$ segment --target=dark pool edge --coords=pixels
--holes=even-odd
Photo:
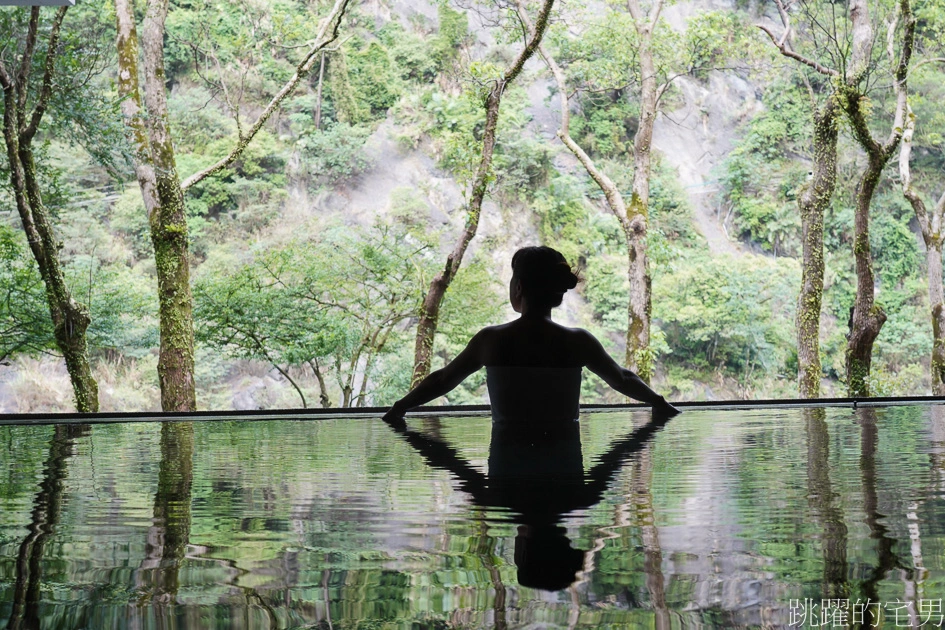
[[[0,414],[0,426],[67,424],[102,424],[144,422],[221,421],[302,420],[361,418],[380,417],[388,407],[366,407],[359,408],[247,410],[243,411],[155,412],[102,412],[89,414],[67,413],[32,414]],[[721,410],[838,407],[877,407],[945,403],[945,397],[925,396],[901,397],[800,399],[778,399],[674,402],[682,410],[712,409]],[[489,405],[463,405],[459,406],[425,406],[407,415],[414,416],[451,416],[488,414],[490,409]],[[649,406],[640,404],[599,404],[581,406],[581,413],[643,409]]]

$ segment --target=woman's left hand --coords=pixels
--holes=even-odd
[[[395,429],[406,429],[405,414],[404,410],[395,403],[384,415],[382,418],[383,421]]]

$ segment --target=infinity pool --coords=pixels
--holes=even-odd
[[[0,426],[0,628],[302,628],[791,627],[875,625],[941,627],[945,591],[945,406],[852,407],[689,411],[666,423],[650,424],[650,412],[640,409],[585,413],[575,434],[547,444],[509,445],[495,436],[488,415],[410,418],[406,433],[369,418],[32,426]]]

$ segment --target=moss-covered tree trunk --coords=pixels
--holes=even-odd
[[[183,193],[177,171],[168,123],[163,54],[164,23],[167,11],[167,0],[149,0],[143,25],[141,48],[144,70],[144,101],[148,116],[143,115],[139,90],[138,56],[139,51],[132,4],[127,0],[116,0],[116,11],[118,31],[119,91],[124,98],[123,111],[133,144],[135,169],[148,217],[155,257],[159,297],[160,343],[158,370],[163,411],[192,411],[196,409],[194,370],[194,342],[187,225]]]
[[[853,397],[870,397],[869,380],[873,345],[887,319],[883,308],[875,302],[874,285],[875,280],[869,238],[869,212],[873,195],[886,160],[871,156],[868,165],[857,184],[854,224],[854,243],[853,247],[857,287],[845,357],[848,396]]]
[[[889,24],[889,55],[894,67],[894,89],[896,96],[894,119],[889,136],[881,143],[873,138],[868,125],[869,101],[857,87],[865,78],[869,62],[869,41],[873,38],[866,0],[852,0],[850,6],[853,42],[854,46],[849,70],[840,101],[849,119],[856,140],[867,154],[867,165],[857,184],[854,223],[854,255],[857,280],[857,289],[845,357],[848,396],[853,397],[870,397],[869,381],[873,345],[886,319],[886,313],[875,301],[873,272],[869,238],[869,212],[873,197],[883,170],[898,147],[902,138],[907,102],[907,76],[913,48],[915,23],[909,0],[899,0],[899,18],[904,29],[898,60],[892,59],[894,55],[892,48],[894,21]]]
[[[640,75],[640,114],[634,140],[633,157],[634,161],[631,198],[626,210],[626,217],[621,221],[627,246],[629,291],[625,362],[628,369],[634,371],[646,382],[650,381],[653,369],[653,360],[650,348],[651,282],[647,249],[647,240],[653,131],[658,111],[659,94],[664,89],[657,84],[657,73],[652,52],[653,32],[657,25],[662,1],[652,3],[648,16],[643,16],[637,0],[628,0],[627,6],[636,27],[639,43],[637,51]]]
[[[43,117],[53,86],[60,29],[67,7],[57,10],[46,47],[45,69],[38,95],[31,111],[27,107],[31,90],[30,73],[39,24],[39,7],[33,7],[23,55],[16,74],[11,73],[0,59],[0,84],[4,92],[3,132],[9,165],[10,181],[19,215],[32,253],[37,263],[44,283],[57,346],[63,355],[73,388],[76,408],[79,412],[98,412],[98,388],[90,367],[86,332],[90,322],[88,310],[73,297],[66,283],[59,256],[62,244],[55,236],[48,210],[43,203],[32,146],[32,142]]]
[[[421,306],[416,335],[414,365],[411,387],[415,387],[430,371],[434,340],[441,306],[447,290],[459,270],[466,250],[477,231],[482,205],[490,180],[492,158],[496,140],[496,130],[502,97],[506,88],[517,78],[527,60],[532,57],[539,46],[548,24],[548,19],[555,0],[544,0],[533,28],[528,28],[528,39],[525,46],[500,78],[496,79],[484,100],[485,119],[480,160],[472,186],[471,196],[467,205],[465,225],[447,259],[443,269],[433,278]]]
[[[316,36],[291,77],[273,97],[248,129],[244,130],[237,119],[238,135],[235,145],[226,156],[182,182],[177,171],[168,117],[163,48],[165,25],[168,8],[168,0],[148,0],[142,30],[141,46],[139,50],[133,3],[129,0],[115,0],[119,73],[118,84],[123,101],[123,114],[132,144],[135,171],[148,217],[158,277],[160,327],[159,378],[163,411],[195,411],[193,304],[190,286],[189,249],[184,193],[186,189],[228,167],[238,158],[275,111],[310,71],[319,52],[335,40],[349,0],[336,0],[328,16],[319,23]],[[144,109],[139,89],[138,52],[142,57],[144,73]]]
[[[933,396],[945,396],[945,296],[943,296],[943,282],[942,253],[943,236],[940,228],[926,238],[927,278],[929,293],[930,310],[933,338],[933,345],[930,358],[931,384]],[[941,199],[945,203],[945,194]],[[945,204],[940,202],[940,207]]]
[[[913,207],[926,246],[927,274],[933,341],[930,364],[931,387],[934,396],[945,396],[945,296],[943,290],[942,248],[945,237],[942,230],[943,216],[945,212],[945,192],[940,198],[929,215],[923,198],[912,186],[910,163],[912,141],[915,129],[915,116],[908,107],[899,159],[900,178],[904,195]]]
[[[831,97],[823,106],[814,113],[813,148],[813,177],[799,197],[799,206],[802,223],[803,253],[802,266],[802,282],[797,305],[796,327],[798,360],[798,379],[799,393],[802,398],[819,398],[822,372],[819,344],[819,335],[824,279],[824,214],[835,190],[838,130],[838,108],[835,98]]]

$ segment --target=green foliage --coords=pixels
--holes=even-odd
[[[399,97],[399,92],[393,66],[386,48],[378,42],[371,42],[363,49],[351,57],[350,68],[352,86],[359,99],[372,118],[383,117],[389,108],[395,104]]]
[[[541,242],[560,250],[572,265],[577,264],[580,259],[593,256],[600,252],[620,249],[623,237],[616,217],[609,213],[592,208],[586,200],[585,189],[587,183],[568,175],[558,175],[535,193],[532,209],[539,221],[539,231]]]
[[[362,126],[351,126],[345,122],[331,123],[325,130],[317,130],[311,127],[301,133],[297,145],[301,155],[303,172],[309,177],[313,187],[320,185],[337,185],[354,179],[372,166],[372,162],[365,150],[365,143],[371,134],[370,128]]]
[[[810,120],[810,98],[794,86],[781,84],[766,91],[766,109],[754,117],[748,125],[748,131],[723,164],[722,182],[724,195],[733,210],[739,235],[759,244],[766,250],[779,254],[799,255],[800,219],[797,204],[797,192],[805,181],[808,168],[787,156],[791,153],[809,152]]]
[[[665,335],[670,354],[693,366],[714,369],[747,371],[757,369],[781,372],[793,344],[793,316],[796,288],[799,282],[799,268],[796,261],[788,259],[771,259],[755,256],[706,258],[700,255],[684,258],[668,272],[654,278],[654,318]]]
[[[365,124],[385,117],[388,109],[397,103],[400,95],[400,83],[398,69],[392,61],[386,47],[377,41],[373,41],[359,50],[355,41],[328,56],[327,91],[336,120],[353,125]]]
[[[629,283],[627,275],[627,261],[625,256],[609,255],[588,258],[583,293],[592,307],[595,319],[604,330],[625,334],[627,327]]]
[[[625,90],[616,90],[608,94],[588,96],[582,100],[583,116],[574,118],[571,127],[572,136],[579,145],[593,157],[602,157],[613,158],[631,153],[633,149],[633,137],[636,132],[640,106],[634,101],[629,100]]]
[[[463,185],[471,182],[481,159],[482,137],[485,124],[485,108],[476,89],[464,90],[459,96],[450,96],[438,91],[428,91],[421,96],[420,125],[435,138],[435,148],[441,167],[450,171]],[[526,198],[545,182],[551,167],[551,155],[547,146],[524,132],[530,118],[526,112],[527,96],[520,87],[512,86],[506,90],[501,103],[492,166],[492,172],[499,193],[515,198]]]
[[[21,235],[0,223],[0,362],[20,353],[34,354],[53,350],[56,346],[43,283],[37,266],[28,251]]]
[[[422,294],[417,263],[422,260],[428,248],[410,237],[382,227],[366,232],[339,227],[322,230],[314,240],[293,242],[276,249],[264,248],[243,264],[228,257],[214,261],[215,273],[203,272],[194,288],[199,341],[235,357],[263,360],[277,367],[314,365],[318,359],[333,367],[344,402],[351,402],[353,380],[362,367],[368,378],[377,355],[387,350],[388,339],[398,324],[417,312]],[[221,267],[235,268],[235,272],[223,273]]]
[[[87,331],[89,350],[92,355],[123,355],[127,357],[142,358],[151,354],[152,349],[159,346],[157,315],[158,307],[155,283],[122,263],[108,263],[92,256],[80,256],[69,261],[64,270],[75,296],[83,302],[88,309],[92,321]]]
[[[400,23],[393,21],[384,25],[378,32],[378,37],[387,49],[401,80],[427,84],[435,78],[438,67],[430,46],[422,35],[403,27]]]
[[[468,19],[465,12],[455,10],[450,8],[446,2],[439,2],[437,8],[439,27],[437,34],[433,39],[431,46],[431,56],[437,67],[441,70],[446,69],[457,57],[459,48],[469,37]]]

